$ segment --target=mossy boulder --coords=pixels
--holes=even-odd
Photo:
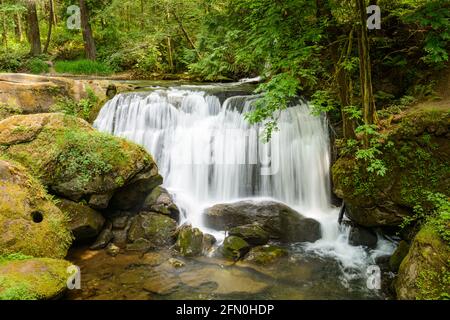
[[[24,166],[0,159],[0,255],[9,254],[18,252],[37,257],[64,258],[72,241],[72,237],[68,226],[67,217],[58,209],[40,183],[28,173]]]
[[[419,232],[414,239],[410,249],[407,255],[402,262],[399,269],[397,278],[394,284],[396,293],[398,299],[406,300],[425,299],[450,299],[450,247],[448,243],[443,240],[431,224],[426,224]]]
[[[46,186],[54,193],[62,197],[77,202],[84,199],[91,207],[101,209],[107,208],[111,199],[117,192],[122,194],[128,190],[133,190],[134,196],[129,198],[125,197],[120,202],[135,206],[137,197],[144,199],[150,190],[140,187],[155,180],[153,187],[161,182],[156,165],[151,156],[142,148],[137,145],[120,138],[98,132],[91,127],[88,123],[81,119],[61,114],[38,114],[23,116],[13,116],[0,122],[0,147],[8,156],[24,165]]]
[[[176,221],[165,215],[154,213],[141,213],[134,218],[128,231],[128,241],[132,243],[142,239],[148,240],[155,248],[173,244],[174,237],[177,225],[176,226]]]
[[[231,236],[235,236],[239,237],[243,239],[248,243],[252,245],[262,245],[266,244],[269,240],[269,235],[260,225],[256,224],[251,224],[235,227],[229,230],[228,234]]]
[[[69,218],[69,226],[75,238],[75,240],[80,241],[91,239],[97,236],[100,232],[105,222],[105,219],[102,214],[86,205],[68,200],[64,199],[58,199],[57,205],[60,210]]]
[[[265,245],[263,246],[259,246],[252,248],[246,256],[245,255],[244,261],[261,265],[266,265],[271,264],[283,257],[285,257],[289,254],[287,250],[277,246],[271,245]]]
[[[178,234],[176,245],[177,250],[179,251],[181,255],[189,257],[198,256],[203,253],[203,240],[204,236],[202,232],[198,228],[194,228],[190,225],[183,225],[177,230]]]
[[[385,137],[379,149],[380,153],[376,158],[386,166],[386,173],[382,175],[367,171],[368,163],[362,160],[358,160],[353,157],[355,152],[344,151],[332,167],[332,175],[335,194],[346,201],[348,217],[360,225],[368,227],[385,227],[398,226],[403,222],[404,218],[412,215],[414,207],[422,202],[426,191],[450,195],[450,146],[449,141],[450,117],[448,111],[430,109],[408,113],[396,123],[390,125],[384,130]]]
[[[234,236],[227,236],[222,244],[221,251],[224,257],[230,259],[234,260],[238,260],[246,254],[247,254],[251,247],[244,239]]]
[[[9,256],[0,256],[0,300],[45,300],[54,299],[60,297],[67,288],[67,281],[69,276],[68,269],[71,265],[69,261],[46,258],[42,258],[20,257],[17,261],[13,256],[12,260]]]
[[[410,247],[408,243],[404,240],[400,241],[396,249],[392,255],[389,259],[389,265],[390,269],[394,272],[397,272],[402,262],[408,253]]]
[[[14,105],[7,104],[3,103],[0,102],[0,121],[14,115],[19,115],[23,113],[23,111],[21,108]]]

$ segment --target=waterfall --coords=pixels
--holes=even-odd
[[[106,104],[102,109],[94,125],[99,130],[129,139],[145,147],[155,158],[164,180],[164,185],[174,196],[175,201],[185,214],[184,219],[203,229],[202,213],[205,208],[214,204],[250,198],[268,198],[283,202],[305,215],[319,221],[322,226],[323,239],[307,246],[319,253],[334,255],[348,267],[364,265],[369,258],[362,248],[347,245],[345,230],[340,230],[337,221],[338,209],[330,204],[330,145],[326,118],[311,115],[309,105],[301,102],[280,112],[278,124],[279,130],[274,133],[270,143],[263,143],[261,137],[263,128],[257,125],[249,125],[244,116],[252,107],[252,101],[257,97],[249,95],[234,95],[221,102],[218,96],[209,92],[180,88],[156,89],[152,92],[120,94]]]

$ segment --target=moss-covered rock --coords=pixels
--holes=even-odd
[[[423,227],[416,236],[407,255],[404,259],[400,266],[397,279],[395,281],[395,289],[398,299],[405,299],[409,300],[418,299],[450,299],[450,247],[439,235],[432,225],[428,224]]]
[[[269,235],[260,225],[256,224],[248,224],[250,225],[245,225],[233,228],[229,230],[228,234],[232,236],[236,236],[242,238],[248,243],[252,245],[262,245],[266,244],[269,240]]]
[[[280,247],[272,245],[266,245],[262,246],[253,247],[245,257],[244,261],[261,265],[267,265],[273,263],[279,259],[288,255],[288,251]]]
[[[156,165],[152,158],[143,148],[125,140],[95,131],[87,122],[78,118],[61,114],[38,114],[25,116],[13,116],[0,122],[0,148],[5,152],[7,156],[23,164],[46,186],[54,193],[68,199],[75,201],[85,200],[92,208],[106,208],[109,204],[111,197],[116,193],[123,193],[127,190],[136,190],[133,197],[121,199],[121,203],[125,203],[129,200],[134,206],[137,197],[144,199],[150,190],[137,188],[154,180],[153,187],[161,182]]]
[[[221,250],[223,256],[229,259],[237,260],[244,256],[249,251],[251,247],[246,241],[241,238],[234,236],[229,236],[227,237],[226,237],[222,245]]]
[[[154,188],[150,194],[146,198],[143,205],[142,210],[155,212],[171,216],[174,219],[178,221],[179,219],[180,212],[178,208],[174,202],[172,197],[167,190],[159,186]]]
[[[3,103],[0,103],[0,121],[14,115],[19,115],[23,113],[23,110],[19,107],[16,106]]]
[[[105,220],[101,213],[81,203],[78,203],[64,199],[58,199],[57,205],[60,210],[69,218],[69,226],[75,238],[75,240],[79,241],[91,239],[97,236],[100,232],[104,224]]]
[[[409,245],[406,241],[402,240],[403,241],[400,241],[396,249],[392,255],[389,260],[389,266],[390,268],[393,272],[397,272],[404,258],[405,258],[409,251],[410,246]]]
[[[0,254],[9,254],[18,252],[37,257],[63,258],[66,254],[72,240],[66,216],[57,208],[40,183],[27,172],[25,168],[10,161],[0,160]]]
[[[67,280],[69,276],[68,267],[72,265],[68,261],[46,258],[18,257],[14,256],[0,256],[0,300],[45,300],[57,298],[62,295],[67,288]]]
[[[387,170],[383,177],[367,170],[368,164],[362,160],[357,160],[350,154],[341,156],[332,167],[332,173],[335,194],[344,199],[347,205],[347,215],[360,225],[369,227],[386,226],[399,226],[405,218],[411,215],[414,207],[422,202],[426,191],[450,195],[450,146],[448,138],[450,130],[450,119],[448,111],[436,110],[422,110],[405,115],[399,123],[393,124],[384,132],[386,138],[380,150],[382,154],[377,156],[385,165]]]
[[[140,213],[136,218],[135,216],[128,232],[128,240],[132,243],[141,239],[149,240],[153,247],[159,247],[172,244],[176,228],[176,221],[165,215],[153,213]]]
[[[178,230],[178,235],[176,245],[177,250],[182,254],[180,255],[191,257],[201,255],[203,251],[203,240],[204,236],[202,232],[198,228],[194,228],[190,225],[182,225]]]

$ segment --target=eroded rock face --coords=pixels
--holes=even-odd
[[[424,191],[436,192],[450,195],[450,174],[448,170],[450,163],[450,147],[448,141],[450,130],[450,118],[447,111],[439,110],[423,110],[406,114],[398,123],[389,125],[389,131],[385,132],[386,136],[385,142],[380,148],[381,153],[376,160],[381,160],[386,168],[386,173],[382,175],[367,172],[367,163],[347,155],[341,156],[334,164],[332,168],[332,175],[335,194],[340,198],[344,199],[347,206],[347,216],[360,225],[367,227],[394,227],[399,225],[403,222],[404,218],[412,215],[415,206],[426,198]]]
[[[66,254],[72,240],[67,218],[55,205],[50,199],[43,187],[22,166],[0,159],[0,255],[18,252],[35,257],[63,258]]]
[[[313,219],[307,218],[284,204],[272,201],[240,201],[235,203],[223,204],[219,204],[207,209],[204,214],[205,223],[208,227],[220,230],[231,230],[234,228],[255,223],[261,226],[262,229],[269,234],[270,238],[280,239],[285,242],[302,242],[306,241],[313,242],[321,238],[321,234],[320,223]]]
[[[59,199],[57,205],[60,209],[69,219],[69,225],[72,232],[75,238],[75,240],[80,241],[91,239],[97,236],[100,232],[105,222],[105,218],[97,211],[85,205],[71,201],[63,199]]]
[[[40,181],[54,193],[62,197],[75,201],[85,200],[92,207],[96,209],[104,209],[108,207],[112,197],[114,203],[119,203],[121,207],[137,206],[139,201],[143,201],[150,191],[162,181],[152,157],[142,148],[128,141],[95,131],[88,123],[81,119],[61,114],[38,114],[25,116],[14,116],[0,122],[0,146],[8,156],[23,164],[34,174],[39,177]]]
[[[450,294],[450,282],[447,277],[450,272],[450,248],[433,228],[429,225],[422,228],[416,236],[407,255],[403,260],[400,266],[397,279],[395,281],[395,289],[398,299],[404,300],[427,299],[442,299],[446,297]]]
[[[67,288],[67,280],[68,276],[67,269],[72,264],[63,260],[44,258],[29,258],[24,260],[0,261],[0,300],[48,300],[60,297]]]

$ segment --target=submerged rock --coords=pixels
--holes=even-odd
[[[280,247],[271,245],[266,245],[262,246],[258,246],[251,249],[244,259],[245,262],[254,263],[260,265],[265,265],[273,263],[279,259],[288,255],[288,251]]]
[[[68,200],[63,199],[59,199],[57,205],[63,213],[64,212],[68,217],[69,219],[69,225],[72,232],[76,240],[80,241],[85,240],[91,239],[97,236],[101,231],[105,221],[104,217],[98,212],[87,206],[80,203],[76,203]]]
[[[61,296],[67,288],[67,280],[69,275],[68,268],[72,264],[67,261],[47,258],[28,258],[9,261],[8,257],[4,260],[0,258],[0,300],[47,300],[57,298]]]
[[[161,179],[158,173],[157,167],[151,156],[141,147],[123,139],[95,131],[88,123],[81,119],[61,114],[38,114],[23,116],[13,116],[0,122],[0,145],[7,155],[27,167],[30,171],[38,176],[40,181],[57,195],[76,202],[84,198],[90,206],[97,209],[107,208],[114,194],[114,202],[127,207],[130,202],[140,198],[144,199],[151,190],[149,186],[140,188],[150,182],[153,187],[161,183]]]
[[[228,258],[229,259],[237,260],[244,256],[250,249],[251,247],[246,241],[241,238],[234,236],[230,236],[226,237],[222,245],[221,251],[224,257]]]
[[[266,244],[269,240],[269,235],[260,225],[256,224],[251,224],[235,227],[229,230],[228,234],[231,236],[235,236],[239,237],[243,239],[248,243],[252,245],[262,245]]]
[[[37,257],[64,258],[72,240],[66,216],[55,205],[39,182],[35,179],[21,166],[10,161],[0,160],[0,255],[18,252]]]
[[[425,225],[419,232],[414,239],[410,249],[407,255],[403,260],[400,265],[397,278],[394,283],[397,298],[402,300],[431,299],[448,299],[450,292],[450,282],[449,278],[450,270],[450,246],[445,242],[431,225]]]
[[[281,241],[289,243],[292,242],[315,242],[321,238],[321,227],[319,222],[313,219],[304,217],[296,212],[290,211],[281,211],[279,215],[280,223],[280,237]]]

